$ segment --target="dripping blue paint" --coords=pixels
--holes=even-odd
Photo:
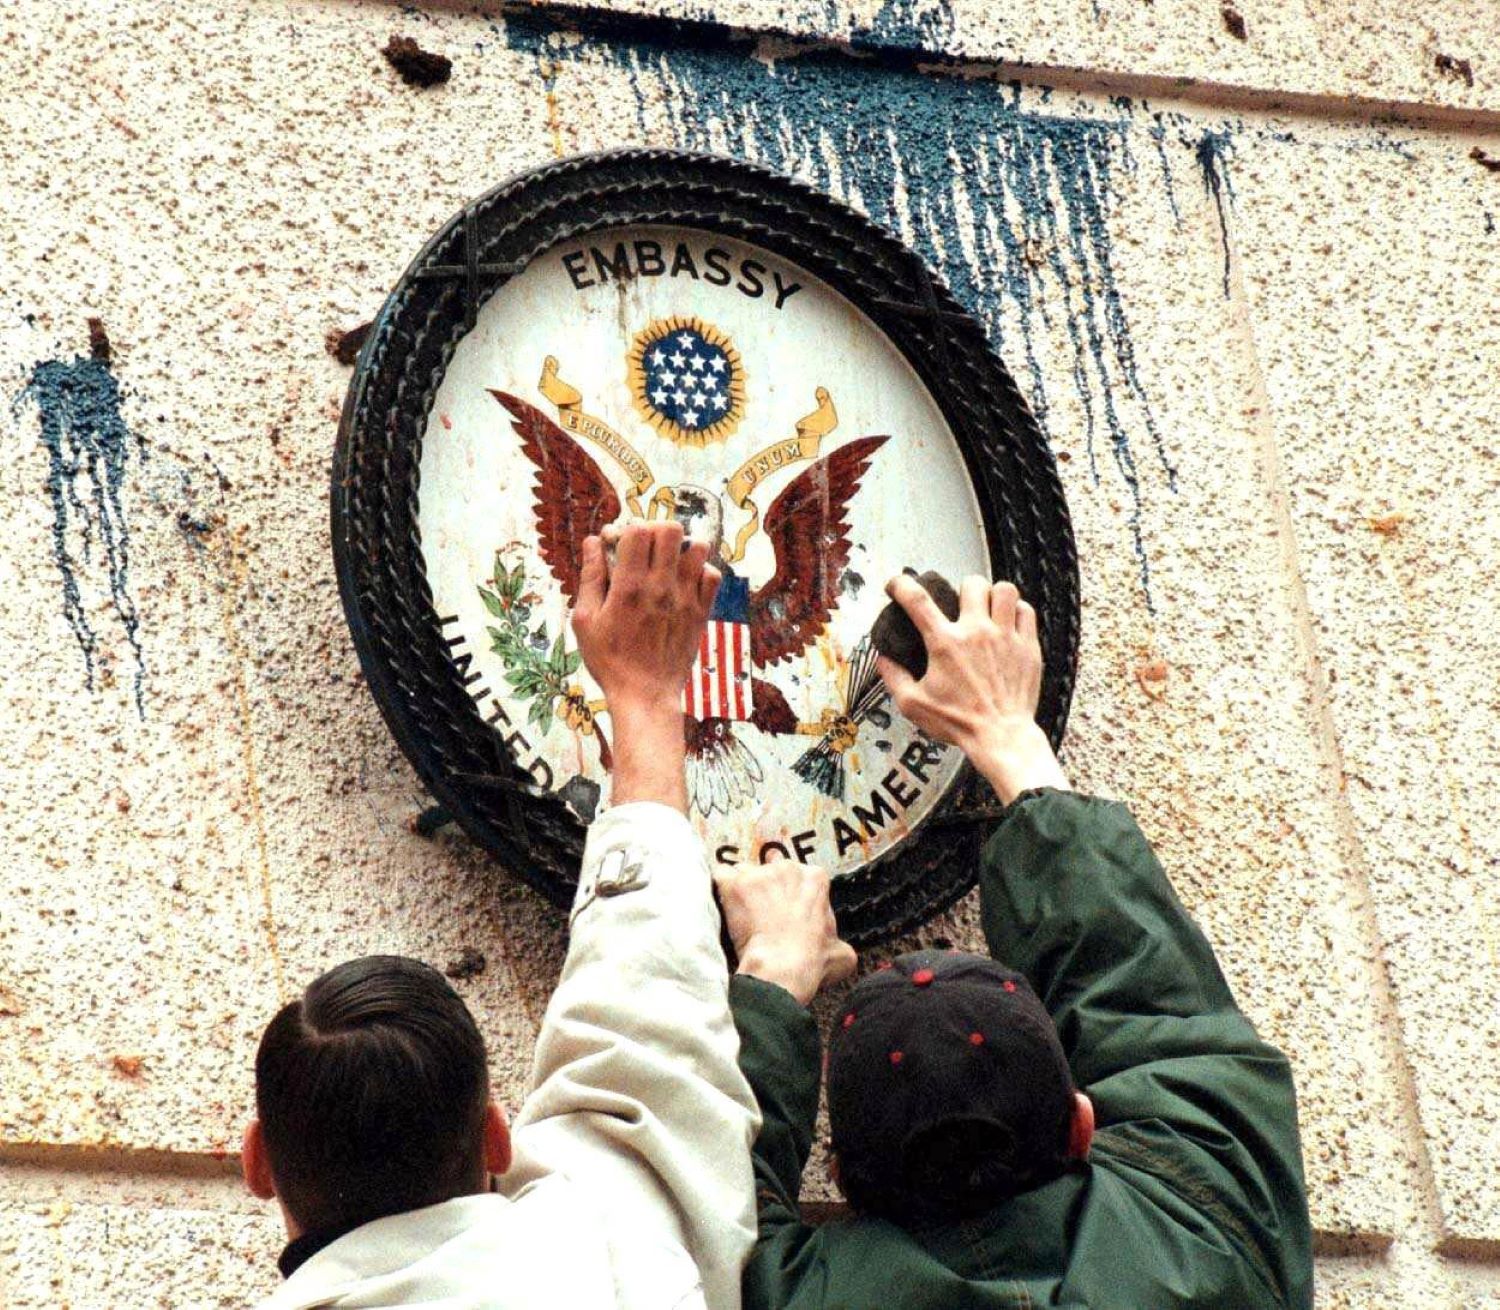
[[[1090,470],[1101,480],[1102,453],[1129,494],[1129,528],[1146,603],[1152,604],[1150,566],[1142,534],[1141,446],[1175,490],[1176,476],[1138,370],[1134,343],[1118,285],[1110,224],[1114,170],[1133,166],[1128,149],[1129,118],[1067,117],[1024,110],[1019,87],[864,62],[834,52],[813,50],[768,66],[729,49],[681,44],[647,26],[579,40],[552,41],[556,28],[542,15],[520,12],[506,16],[505,37],[511,48],[531,54],[549,70],[559,61],[613,65],[625,74],[635,95],[638,134],[647,140],[661,130],[647,121],[647,106],[663,106],[675,145],[692,149],[724,149],[720,133],[728,128],[734,151],[857,201],[875,220],[913,243],[987,329],[999,349],[1021,373],[1034,411],[1045,432],[1052,409],[1038,351],[1039,334],[1052,324],[1050,305],[1061,305],[1072,355],[1071,382],[1081,404]],[[887,40],[921,38],[941,29],[947,7],[922,0],[902,0],[882,7]],[[1007,307],[1019,325],[1020,341],[1004,341]]]
[[[95,608],[88,594],[90,574],[102,571],[110,605],[135,656],[134,697],[138,713],[144,718],[144,663],[138,611],[130,592],[129,529],[122,500],[133,441],[121,413],[119,384],[105,358],[79,356],[67,361],[56,359],[37,363],[13,406],[14,413],[26,399],[36,404],[41,441],[48,453],[47,486],[51,501],[53,558],[60,579],[64,615],[82,653],[86,686],[94,691],[100,641],[89,616]]]
[[[1166,147],[1166,130],[1162,113],[1153,114],[1153,120],[1148,132],[1155,148],[1164,185],[1174,221],[1174,227],[1180,231],[1182,226],[1181,215],[1175,192],[1174,180],[1169,156]]]
[[[1197,144],[1195,153],[1205,189],[1213,200],[1218,218],[1223,256],[1223,293],[1225,300],[1230,297],[1231,258],[1226,207],[1226,200],[1232,203],[1234,196],[1232,179],[1227,166],[1227,159],[1233,150],[1233,138],[1227,129],[1204,130]]]

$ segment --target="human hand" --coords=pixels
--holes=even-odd
[[[933,738],[959,747],[991,783],[1002,801],[1008,804],[1020,792],[1036,786],[1068,787],[1067,779],[1035,717],[1040,695],[1043,667],[1035,612],[1009,581],[991,585],[978,575],[964,578],[959,591],[959,619],[949,622],[922,586],[911,578],[900,574],[887,585],[887,593],[902,606],[922,636],[928,655],[927,673],[919,680],[886,656],[879,657],[876,667],[901,713]]]
[[[618,543],[612,568],[606,558],[604,542],[596,535],[584,540],[578,599],[571,620],[581,659],[601,688],[614,718],[633,711],[669,709],[680,716],[682,692],[691,670],[721,577],[718,570],[707,564],[708,544],[694,540],[684,548],[681,523],[632,523],[611,537]]]
[[[778,858],[761,865],[732,865],[714,875],[723,907],[726,927],[739,959],[738,972],[782,986],[802,1004],[807,1006],[822,986],[852,976],[857,962],[854,949],[840,939],[829,899],[830,880],[823,868]]]

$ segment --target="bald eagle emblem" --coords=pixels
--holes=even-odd
[[[558,376],[558,362],[549,356],[538,386],[557,408],[559,422],[511,391],[493,390],[535,472],[532,487],[539,555],[572,606],[578,595],[582,541],[623,517],[677,517],[689,535],[710,542],[710,557],[725,579],[683,698],[691,807],[701,815],[728,814],[757,797],[765,768],[734,727],[746,722],[764,734],[829,736],[830,723],[801,724],[780,689],[759,674],[802,655],[827,629],[851,554],[849,503],[887,436],[862,436],[823,454],[818,445],[838,424],[832,398],[818,387],[817,408],[797,424],[797,436],[764,449],[724,482],[724,495],[698,484],[658,485],[632,445],[601,420],[583,413],[581,393]],[[743,397],[731,395],[741,377],[738,358],[726,338],[696,320],[669,320],[638,334],[629,357],[633,386],[638,369],[660,423],[708,440]],[[572,728],[599,740],[602,767],[609,768],[608,749],[598,718],[608,705],[586,701],[580,687],[560,691],[558,716]],[[817,769],[800,759],[795,774],[823,793],[842,792],[842,773],[825,757],[853,743],[840,738],[831,748],[824,740]],[[749,537],[762,531],[770,540],[775,565],[770,577],[758,582],[736,570]],[[812,461],[773,498],[763,517],[750,496],[765,478],[796,462]],[[624,498],[611,479],[574,432],[607,454],[628,476]],[[730,547],[724,532],[726,501],[751,516]],[[723,377],[723,384],[688,385],[708,376]]]

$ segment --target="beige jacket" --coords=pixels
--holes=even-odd
[[[313,1307],[421,1306],[483,1310],[603,1310],[738,1310],[740,1270],[756,1235],[750,1153],[760,1114],[737,1064],[738,1040],[728,1007],[727,973],[703,844],[682,814],[665,806],[636,802],[608,810],[589,831],[566,961],[539,1035],[531,1092],[514,1124],[515,1161],[492,1194],[466,1197],[365,1225],[314,1254],[260,1310],[309,1310]]]

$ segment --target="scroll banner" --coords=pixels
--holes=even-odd
[[[778,441],[751,455],[727,481],[727,494],[733,504],[751,516],[737,534],[733,551],[728,557],[730,564],[740,561],[760,524],[760,509],[750,497],[767,477],[792,465],[817,458],[823,440],[838,424],[831,402],[822,394],[825,410],[798,423],[798,428],[812,427],[815,416],[819,420],[816,431],[799,431],[799,435]],[[581,400],[554,399],[560,426],[593,442],[619,464],[633,484],[625,497],[627,507],[636,518],[645,518],[639,498],[649,490],[656,479],[644,457],[613,426],[581,410]],[[660,488],[649,506],[653,518],[660,506],[670,511],[673,498],[671,488]],[[545,394],[557,384],[544,376],[542,387]]]
[[[639,518],[644,517],[639,499],[654,483],[654,475],[645,460],[624,437],[604,421],[585,413],[576,405],[558,406],[558,415],[561,426],[592,441],[617,461],[632,480],[632,489],[626,493],[626,503],[633,515]]]
[[[728,557],[731,563],[738,562],[743,556],[750,540],[759,528],[760,509],[749,497],[763,480],[778,471],[794,464],[817,457],[823,434],[810,433],[776,442],[753,455],[728,480],[727,495],[738,508],[749,511],[750,519],[741,528],[737,536],[733,553]]]

